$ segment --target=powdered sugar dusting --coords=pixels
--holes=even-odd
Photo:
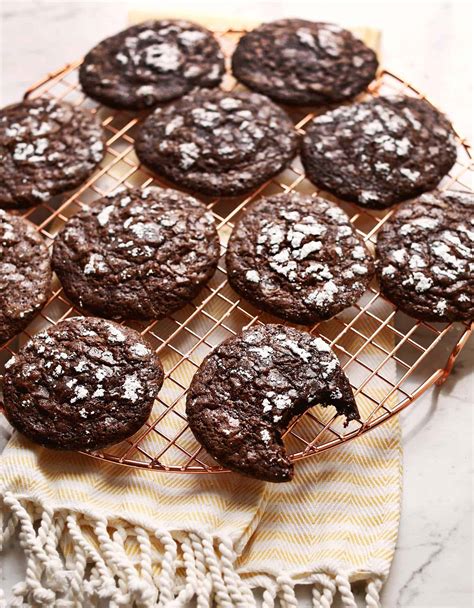
[[[346,214],[335,205],[323,199],[305,197],[295,194],[273,196],[252,208],[236,227],[244,254],[243,274],[248,289],[263,299],[267,305],[275,301],[290,300],[296,307],[305,309],[305,314],[327,314],[327,309],[338,302],[354,301],[364,289],[364,283],[373,271],[371,256],[356,234]],[[250,267],[249,251],[254,251],[254,267]],[[229,254],[234,255],[234,245],[231,239]],[[365,277],[355,282],[349,279],[356,277]],[[339,256],[334,260],[334,252]],[[273,208],[279,209],[276,215]]]
[[[143,389],[142,385],[136,374],[131,375],[127,376],[122,386],[123,390],[123,398],[129,400],[133,402],[137,401]]]
[[[126,337],[124,333],[115,326],[111,324],[108,325],[109,340],[114,343],[120,343],[125,341]]]
[[[303,163],[315,183],[331,191],[342,199],[355,200],[361,204],[376,208],[386,207],[417,194],[421,186],[432,187],[454,161],[455,153],[451,129],[448,121],[425,101],[399,96],[374,97],[368,101],[342,106],[314,119],[304,139],[303,152]]]
[[[258,283],[260,279],[259,273],[255,270],[248,270],[245,275],[248,282]]]
[[[193,141],[188,143],[184,143],[179,145],[179,149],[181,154],[181,159],[180,163],[183,168],[186,169],[190,168],[195,162],[199,156],[200,150],[197,145]]]
[[[104,208],[97,216],[97,220],[100,225],[104,226],[108,223],[110,216],[112,213],[114,209],[114,205],[109,205]]]
[[[135,355],[141,357],[143,357],[149,355],[151,351],[144,345],[139,343],[132,345],[129,350]]]

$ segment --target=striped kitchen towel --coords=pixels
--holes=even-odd
[[[294,483],[271,487],[266,498],[266,507],[257,529],[237,562],[237,571],[246,584],[264,589],[265,606],[273,607],[275,596],[279,597],[282,606],[298,606],[294,589],[296,585],[311,585],[313,608],[329,608],[338,592],[345,607],[356,608],[352,584],[361,581],[365,583],[365,606],[372,608],[380,607],[379,593],[388,574],[396,543],[400,513],[401,481],[402,476],[400,440],[398,422],[393,419],[362,438],[303,462],[296,468],[297,476]]]
[[[128,470],[72,454],[68,456],[37,447],[18,435],[13,436],[1,459],[2,489],[5,516],[3,546],[19,532],[19,541],[27,560],[25,576],[14,588],[11,606],[93,606],[107,597],[109,606],[139,606],[167,608],[184,606],[196,596],[199,608],[213,606],[249,608],[256,605],[251,588],[264,588],[263,607],[270,608],[278,596],[282,607],[298,606],[294,585],[311,585],[314,607],[329,607],[338,591],[345,606],[356,608],[351,583],[362,580],[366,582],[366,606],[377,607],[380,588],[387,575],[395,546],[399,516],[401,467],[398,423],[393,419],[361,438],[297,465],[293,483],[273,485],[233,475],[176,475]]]

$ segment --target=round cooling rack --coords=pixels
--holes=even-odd
[[[361,421],[352,421],[347,427],[332,407],[316,406],[294,421],[286,434],[286,446],[294,462],[339,445],[369,431],[403,410],[432,385],[443,383],[473,329],[467,324],[435,324],[418,321],[401,313],[381,295],[375,280],[358,303],[330,320],[305,329],[321,336],[335,350],[352,385],[361,415]],[[124,465],[165,472],[188,473],[210,473],[227,472],[213,461],[198,444],[187,423],[185,412],[186,392],[192,377],[207,354],[223,340],[254,324],[280,321],[259,311],[238,297],[227,283],[224,258],[226,246],[235,219],[246,206],[259,196],[294,190],[321,195],[334,200],[332,196],[318,190],[307,181],[299,159],[295,159],[289,168],[248,196],[230,199],[202,198],[214,215],[222,247],[220,263],[214,277],[193,302],[170,317],[149,323],[130,322],[158,352],[165,368],[165,381],[148,423],[133,438],[101,451],[88,453],[91,457]],[[27,91],[27,97],[45,96],[85,107],[100,117],[107,135],[107,152],[97,172],[72,195],[59,197],[23,212],[50,245],[66,221],[81,208],[120,186],[131,187],[150,185],[171,186],[140,166],[133,149],[136,126],[143,117],[104,107],[84,96],[78,84],[78,61],[51,74]],[[70,304],[55,277],[52,295],[42,311],[22,334],[4,344],[0,350],[0,368],[32,335],[66,318],[82,314]],[[373,251],[378,230],[394,211],[369,211],[341,201],[337,201],[349,215],[354,226]],[[471,149],[468,143],[458,134],[458,160],[439,187],[473,192],[471,182],[474,172]],[[404,80],[382,69],[377,78],[359,99],[382,94],[398,93],[424,98],[422,94]],[[215,33],[228,59],[242,32],[233,29]],[[299,109],[288,109],[300,134],[315,113]],[[241,86],[227,73],[222,86],[228,91]]]

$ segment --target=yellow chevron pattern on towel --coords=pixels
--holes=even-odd
[[[338,590],[349,606],[353,606],[351,583],[360,579],[367,581],[367,606],[377,606],[378,591],[389,570],[397,535],[401,489],[401,455],[398,423],[393,419],[363,438],[298,464],[294,482],[275,486],[232,475],[202,476],[157,475],[98,463],[78,455],[65,456],[35,446],[15,435],[2,458],[2,496],[12,518],[6,522],[4,543],[20,525],[29,568],[27,579],[15,587],[13,605],[55,602],[81,602],[109,598],[111,606],[127,605],[182,606],[195,595],[200,606],[211,606],[212,598],[222,606],[255,606],[250,588],[264,587],[264,607],[270,608],[278,596],[283,606],[297,606],[293,588],[297,584],[312,585],[315,606],[329,606]]]

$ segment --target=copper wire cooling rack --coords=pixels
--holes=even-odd
[[[337,353],[353,387],[362,416],[362,422],[352,421],[346,429],[332,408],[315,407],[294,422],[286,435],[286,444],[291,457],[295,461],[334,447],[367,432],[404,409],[435,383],[441,384],[449,374],[459,353],[470,335],[472,329],[466,324],[434,324],[417,321],[402,314],[379,293],[378,287],[374,282],[356,305],[331,320],[317,324],[309,331],[320,334]],[[288,169],[248,196],[230,199],[203,198],[215,217],[222,246],[222,255],[215,276],[192,303],[168,318],[147,323],[132,322],[127,324],[140,331],[161,356],[165,369],[165,381],[149,422],[132,438],[108,449],[88,455],[111,462],[161,471],[188,473],[223,472],[198,444],[187,424],[185,413],[186,390],[193,375],[208,352],[224,339],[251,325],[276,320],[239,299],[227,283],[224,257],[226,245],[235,219],[246,206],[261,195],[293,190],[308,193],[319,193],[306,179],[299,159],[295,159]],[[78,61],[50,74],[26,92],[27,97],[48,96],[86,107],[101,118],[107,137],[107,153],[97,172],[73,194],[57,198],[25,212],[49,244],[67,220],[81,208],[120,186],[133,187],[155,183],[162,186],[170,186],[140,166],[133,150],[135,128],[142,117],[106,108],[85,97],[79,88],[77,75]],[[35,333],[64,319],[81,313],[72,306],[55,278],[52,295],[43,310],[23,333],[0,348],[0,368]],[[378,230],[394,211],[369,211],[338,201],[349,215],[354,226],[372,250]],[[474,170],[470,145],[458,135],[458,161],[439,187],[470,191]],[[383,69],[363,97],[392,93],[399,93],[424,98],[412,85]],[[233,29],[215,33],[228,58],[242,32]],[[300,109],[290,113],[300,134],[315,113]],[[229,91],[238,87],[235,81],[228,73],[222,86]]]

